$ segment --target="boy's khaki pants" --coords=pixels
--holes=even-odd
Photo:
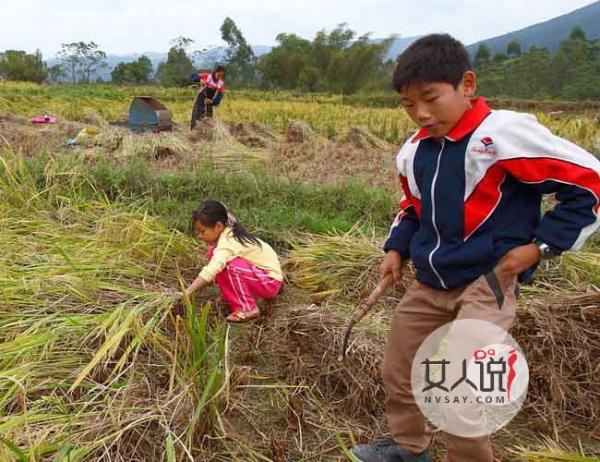
[[[453,320],[468,319],[477,319],[490,322],[508,331],[514,320],[516,312],[516,277],[499,277],[495,273],[491,272],[480,277],[468,285],[448,291],[434,288],[415,282],[402,299],[394,316],[389,340],[386,349],[382,375],[387,394],[386,409],[387,422],[392,436],[397,443],[408,451],[417,454],[427,450],[432,438],[432,433],[413,396],[411,385],[411,371],[413,359],[418,349],[427,336],[439,327]],[[444,437],[447,449],[447,462],[493,462],[490,436],[466,438],[444,433]]]

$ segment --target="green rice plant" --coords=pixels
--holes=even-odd
[[[225,327],[222,322],[212,320],[206,305],[196,317],[194,306],[188,305],[185,330],[170,311],[180,297],[181,274],[189,274],[198,264],[195,242],[139,209],[110,202],[99,193],[94,199],[76,193],[68,197],[59,194],[59,183],[83,181],[79,174],[63,175],[51,165],[44,185],[39,185],[21,156],[5,150],[0,157],[0,297],[0,405],[4,411],[0,419],[3,451],[26,460],[99,460],[128,457],[157,461],[166,452],[172,456],[176,448],[191,461],[202,436],[212,431],[227,382]]]

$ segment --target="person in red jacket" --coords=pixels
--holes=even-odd
[[[215,67],[212,73],[199,73],[198,78],[200,85],[200,90],[199,90],[194,103],[191,120],[191,130],[195,128],[197,121],[207,117],[213,117],[213,108],[219,105],[223,96],[225,87],[224,80],[226,73],[226,67],[219,65]]]

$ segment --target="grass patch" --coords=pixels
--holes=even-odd
[[[284,243],[290,232],[324,233],[334,231],[347,232],[358,222],[384,233],[392,219],[396,201],[390,194],[380,189],[368,189],[359,184],[353,184],[325,186],[295,183],[273,177],[260,170],[255,170],[251,173],[228,173],[206,166],[187,172],[154,171],[148,161],[138,157],[126,166],[118,167],[103,159],[89,169],[77,158],[56,158],[49,164],[48,159],[34,158],[27,160],[39,186],[46,184],[48,178],[57,172],[70,177],[70,181],[63,181],[57,186],[63,189],[62,194],[71,195],[75,192],[87,196],[96,194],[96,190],[106,194],[109,199],[118,199],[127,203],[142,202],[149,213],[163,217],[169,226],[185,232],[189,231],[189,220],[193,209],[197,208],[201,201],[208,198],[221,200],[252,230],[275,243]],[[76,178],[85,171],[91,180],[92,184],[85,184]]]

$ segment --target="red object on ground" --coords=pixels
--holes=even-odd
[[[56,117],[45,115],[39,115],[41,116],[36,116],[31,119],[30,122],[36,124],[55,124],[57,120]]]

